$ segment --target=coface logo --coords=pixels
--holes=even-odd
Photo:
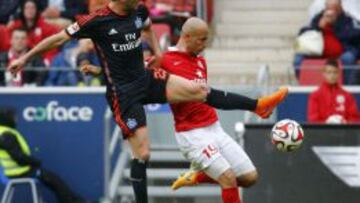
[[[86,106],[81,107],[75,106],[71,106],[67,108],[60,106],[58,101],[51,101],[44,107],[40,107],[42,106],[36,107],[31,106],[25,108],[23,112],[23,117],[26,121],[33,122],[53,121],[62,122],[76,122],[80,121],[85,122],[91,121],[93,116],[93,111],[90,107]]]

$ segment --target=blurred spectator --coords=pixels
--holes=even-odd
[[[0,38],[2,41],[0,44],[0,52],[3,52],[8,50],[10,45],[9,44],[9,36],[8,31],[5,25],[0,25]]]
[[[322,57],[327,58],[336,58],[341,54],[340,58],[343,64],[348,66],[355,65],[360,54],[359,46],[360,44],[360,27],[354,26],[356,25],[355,20],[347,15],[343,12],[340,0],[327,0],[326,7],[324,11],[314,17],[309,27],[303,28],[300,33],[302,33],[307,30],[321,30],[323,34],[324,40],[324,51]],[[297,69],[301,65],[301,61],[306,57],[302,55],[296,55],[294,65]],[[351,80],[351,71],[346,71],[344,75],[345,75],[345,83],[348,84],[354,83]]]
[[[46,23],[40,13],[39,8],[35,0],[25,0],[21,7],[20,19],[13,22],[8,26],[10,34],[14,29],[22,27],[26,29],[28,34],[28,45],[31,49],[42,40],[60,31],[60,29],[56,26]],[[58,50],[56,49],[52,49],[42,55],[44,59],[46,65],[49,66],[54,56],[57,54]]]
[[[339,83],[339,68],[337,60],[328,60],[325,65],[323,74],[324,78],[324,83],[314,92],[309,96],[308,105],[308,122],[327,123],[349,123],[358,122],[360,119],[360,117],[357,106],[356,101],[353,96],[341,87]]]
[[[75,86],[79,85],[82,86],[86,85],[99,86],[101,83],[101,79],[97,77],[84,77],[79,73],[77,69],[80,65],[84,65],[90,63],[95,65],[99,65],[99,61],[96,55],[92,41],[89,39],[82,39],[80,40],[73,40],[67,43],[64,47],[62,51],[55,57],[51,66],[52,67],[49,73],[45,83],[46,86]]]
[[[88,9],[89,13],[92,13],[106,6],[109,2],[109,0],[88,0]]]
[[[71,40],[71,41],[65,44],[62,51],[57,54],[51,64],[51,68],[49,71],[48,76],[45,82],[45,86],[76,86],[78,82],[78,77],[75,71],[77,67],[76,63],[76,59],[79,52],[79,42],[76,40]]]
[[[353,17],[357,20],[360,21],[360,5],[359,0],[341,0],[341,2],[344,12]],[[323,10],[325,9],[326,0],[314,0],[312,4],[309,9],[309,13],[310,19],[312,19]],[[327,1],[330,3],[333,3],[331,2]]]
[[[47,19],[50,19],[52,23],[54,23],[63,27],[65,27],[79,15],[87,14],[88,13],[86,0],[39,0],[40,9],[43,11],[41,15]]]
[[[0,71],[0,86],[19,86],[30,85],[39,86],[43,84],[44,77],[45,73],[44,71],[37,71],[33,69],[40,69],[44,68],[43,60],[39,57],[34,57],[26,66],[23,72],[18,73],[16,78],[13,78],[9,72],[5,71]],[[9,63],[14,60],[25,54],[28,50],[27,45],[27,34],[26,30],[20,28],[16,28],[12,33],[11,38],[11,46],[9,51],[0,53],[0,67],[4,70]],[[28,68],[33,70],[25,70]]]
[[[35,178],[41,181],[44,185],[55,193],[59,203],[85,203],[86,201],[71,190],[61,178],[55,173],[44,168],[41,161],[31,155],[31,149],[27,141],[25,136],[20,133],[17,129],[16,114],[15,109],[10,107],[0,107],[0,162],[1,168],[5,176],[10,179],[25,178]]]
[[[145,2],[149,9],[151,18],[153,23],[164,23],[169,25],[171,29],[171,41],[170,39],[172,45],[176,44],[179,38],[181,30],[183,24],[187,19],[195,14],[196,9],[194,0],[176,0],[178,1],[170,0],[149,0]]]
[[[77,57],[77,66],[80,67],[82,66],[91,64],[96,66],[100,66],[100,63],[95,51],[94,46],[91,40],[88,39],[84,39],[80,41],[80,52]],[[78,86],[100,86],[104,84],[104,79],[99,75],[93,75],[81,73],[79,73],[78,78]]]
[[[16,13],[16,11],[20,4],[21,0],[0,0],[0,24],[4,24],[6,25]]]

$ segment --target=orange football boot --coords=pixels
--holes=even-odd
[[[257,106],[254,112],[259,116],[264,119],[269,118],[270,116],[273,112],[274,108],[275,108],[287,97],[288,93],[288,87],[281,87],[280,89],[270,95],[261,97],[258,100]]]
[[[198,182],[196,180],[197,175],[199,172],[192,170],[189,171],[185,173],[180,175],[177,180],[174,181],[171,187],[174,190],[176,190],[181,187],[188,186],[193,186],[198,184]]]

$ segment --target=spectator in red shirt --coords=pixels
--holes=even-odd
[[[36,45],[42,40],[50,36],[59,32],[61,29],[56,26],[46,23],[39,10],[37,9],[39,8],[35,0],[25,0],[21,7],[20,18],[11,23],[8,27],[10,34],[14,29],[22,27],[26,29],[28,34],[28,45],[31,49]],[[58,49],[52,49],[42,55],[47,66],[50,64],[54,56],[58,53]]]
[[[75,20],[75,18],[79,15],[84,15],[88,13],[87,6],[87,0],[38,0],[41,9],[45,9],[42,13],[42,15],[46,18],[62,18],[71,20]]]
[[[300,34],[308,30],[318,30],[322,32],[324,41],[324,47],[323,54],[320,58],[326,58],[324,59],[335,58],[339,58],[345,66],[352,66],[356,64],[356,60],[360,53],[359,47],[360,41],[360,30],[356,24],[360,23],[343,11],[342,4],[341,0],[327,0],[325,10],[319,14],[314,17],[309,25],[301,29]],[[295,57],[294,63],[295,69],[298,76],[299,68],[304,58],[318,58],[317,56],[306,56],[298,53]],[[344,74],[344,78],[345,84],[355,84],[356,82],[355,78],[352,75],[356,74],[351,70],[345,70]]]
[[[9,43],[9,38],[8,31],[6,27],[7,26],[1,25],[0,26],[0,38],[2,41],[0,44],[0,52],[3,52],[8,50],[10,46]]]
[[[323,15],[319,22],[319,26],[321,29],[323,34],[324,42],[323,58],[337,58],[341,57],[342,53],[343,53],[344,49],[340,41],[337,37],[333,29],[333,25],[336,21],[337,16],[334,10],[326,10]]]
[[[46,72],[40,70],[44,67],[43,60],[38,56],[33,58],[25,65],[25,69],[16,76],[18,77],[12,77],[9,71],[0,71],[0,86],[14,86],[18,87],[23,86],[41,86],[46,75]],[[27,37],[27,33],[25,29],[17,28],[12,32],[11,37],[11,45],[9,51],[4,52],[0,52],[0,68],[8,67],[6,66],[12,61],[17,59],[23,55],[28,51],[27,42],[26,43]],[[31,70],[27,69],[30,68]]]
[[[314,92],[310,96],[308,102],[308,122],[325,123],[352,123],[360,121],[360,117],[357,106],[356,101],[352,95],[341,87],[339,83],[339,68],[337,60],[328,60],[324,68],[324,83]]]

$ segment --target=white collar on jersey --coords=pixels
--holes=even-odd
[[[174,46],[170,47],[168,47],[168,51],[179,51],[178,47]]]
[[[170,47],[169,46],[167,51],[172,52],[180,52],[185,53],[188,54],[185,52],[180,51],[178,47],[174,46]],[[203,56],[200,54],[196,56],[194,57],[199,57]]]

